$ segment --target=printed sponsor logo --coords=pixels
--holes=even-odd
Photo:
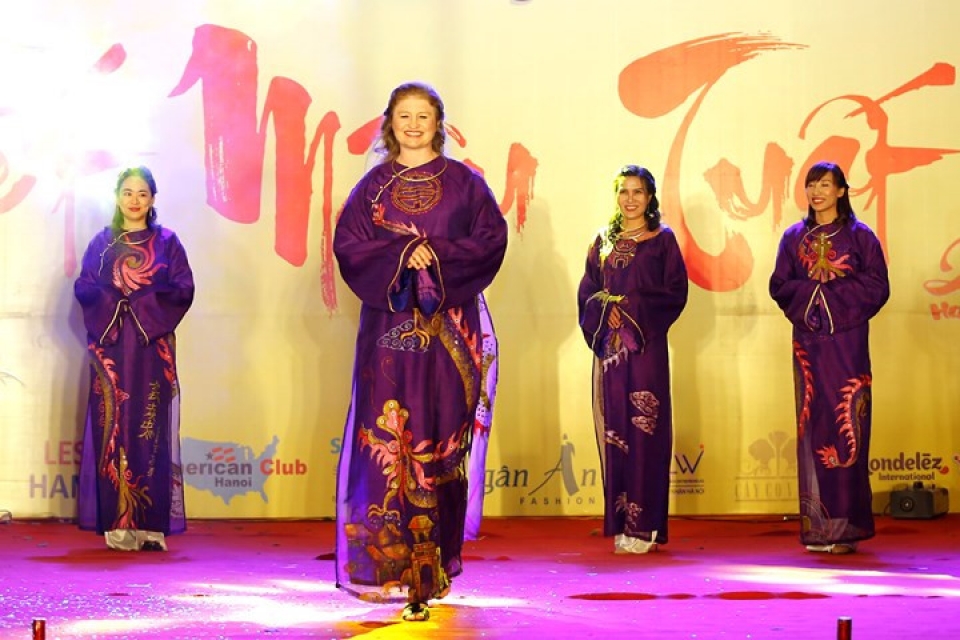
[[[79,488],[79,468],[82,455],[82,440],[63,440],[55,442],[44,441],[44,464],[52,468],[49,472],[37,474],[31,473],[28,482],[29,498],[34,499],[51,499],[55,498],[76,499]],[[57,472],[58,468],[71,467],[73,471]]]
[[[597,486],[599,481],[597,468],[577,469],[575,462],[575,447],[564,434],[556,463],[550,468],[541,473],[542,478],[537,485],[517,498],[517,504],[521,506],[587,506],[596,504],[597,500],[595,495],[579,495],[582,489],[591,489]],[[526,489],[530,483],[530,470],[525,468],[511,469],[504,464],[499,470],[485,470],[485,493],[488,494],[497,489]]]
[[[673,457],[673,464],[671,470],[670,491],[674,496],[695,495],[703,495],[705,491],[705,481],[697,475],[697,471],[703,459],[705,447],[701,442],[697,455],[692,455],[685,452],[675,451]]]
[[[736,502],[747,503],[773,503],[796,502],[798,498],[797,479],[796,441],[794,436],[784,431],[773,431],[765,438],[757,439],[750,444],[747,450],[748,457],[737,476],[734,486],[734,498]]]
[[[274,436],[270,444],[266,445],[261,453],[255,454],[251,447],[239,443],[224,441],[213,441],[185,438],[182,442],[182,470],[185,484],[196,489],[208,491],[219,497],[227,504],[235,497],[248,493],[258,493],[264,502],[269,502],[265,487],[267,479],[276,476],[304,476],[309,470],[307,463],[299,459],[286,460],[276,457],[279,440],[279,436]]]
[[[927,452],[918,451],[910,454],[903,452],[894,457],[879,457],[871,458],[869,462],[870,475],[881,481],[907,482],[922,481],[934,481],[937,475],[945,475],[950,472],[950,468],[943,457]]]

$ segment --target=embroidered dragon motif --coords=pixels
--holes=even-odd
[[[846,460],[842,460],[839,452],[835,445],[826,445],[817,450],[821,463],[828,469],[849,467],[856,463],[859,455],[859,446],[861,435],[861,422],[866,417],[870,399],[871,375],[863,374],[857,377],[849,379],[847,385],[842,388],[842,400],[836,407],[837,415],[836,421],[839,427],[839,433],[846,443]]]
[[[849,254],[839,256],[830,239],[833,234],[829,235],[823,232],[808,236],[798,247],[798,257],[800,261],[807,269],[808,275],[811,279],[824,283],[839,277],[843,277],[854,268],[846,262],[850,259]]]
[[[797,421],[798,433],[798,439],[803,437],[811,415],[811,408],[814,392],[813,375],[807,352],[802,347],[799,342],[794,341],[793,345],[795,357],[795,384],[796,403],[799,408]]]

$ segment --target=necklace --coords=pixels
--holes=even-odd
[[[634,229],[628,230],[623,230],[617,235],[621,238],[634,239],[638,239],[644,235],[649,231],[644,227],[639,227]]]
[[[418,167],[406,167],[398,172],[396,169],[396,160],[391,162],[391,169],[394,178],[397,178],[405,182],[426,182],[435,179],[444,173],[448,165],[447,157],[443,156],[443,165],[440,170],[432,175],[411,177],[404,176],[404,174]]]
[[[136,240],[132,241],[125,237],[138,232],[147,231],[147,227],[142,229],[126,230],[117,235],[116,239],[110,243],[110,246],[119,242],[126,245],[135,245],[144,244],[152,238],[154,234],[152,232],[141,240]]]
[[[842,230],[842,225],[838,225],[836,229],[829,234],[822,230],[825,227],[833,224],[837,221],[835,220],[828,223],[818,224],[804,234],[804,241],[811,236],[815,234],[819,231],[818,238],[821,241],[825,240],[834,236]]]

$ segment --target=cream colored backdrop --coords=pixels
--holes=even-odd
[[[394,85],[415,78],[433,83],[446,101],[452,154],[482,167],[512,228],[507,259],[488,296],[501,340],[500,380],[487,469],[487,515],[582,515],[602,512],[601,485],[590,411],[590,355],[577,328],[575,295],[588,242],[612,210],[611,177],[624,162],[643,163],[658,177],[665,221],[679,231],[693,279],[688,307],[671,334],[675,415],[674,513],[681,514],[796,512],[793,393],[788,324],[766,292],[779,234],[802,214],[795,188],[808,163],[826,152],[848,168],[860,217],[883,234],[891,271],[893,297],[872,325],[875,403],[871,462],[879,512],[892,488],[917,480],[948,487],[960,503],[960,182],[960,87],[957,83],[959,4],[952,0],[811,2],[544,0],[168,0],[164,2],[39,0],[0,8],[0,507],[19,517],[72,517],[87,375],[82,323],[71,292],[77,260],[90,237],[110,219],[113,180],[123,166],[147,163],[158,177],[160,221],[177,231],[189,252],[197,283],[196,303],[178,332],[188,516],[197,517],[332,517],[335,467],[348,396],[358,304],[336,274],[329,247],[336,213],[366,165],[368,134]],[[231,200],[240,184],[254,188],[247,204]]]

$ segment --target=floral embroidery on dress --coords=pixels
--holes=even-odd
[[[635,530],[638,524],[640,514],[642,509],[637,503],[628,501],[626,491],[617,496],[615,504],[616,511],[625,514],[625,530]]]

